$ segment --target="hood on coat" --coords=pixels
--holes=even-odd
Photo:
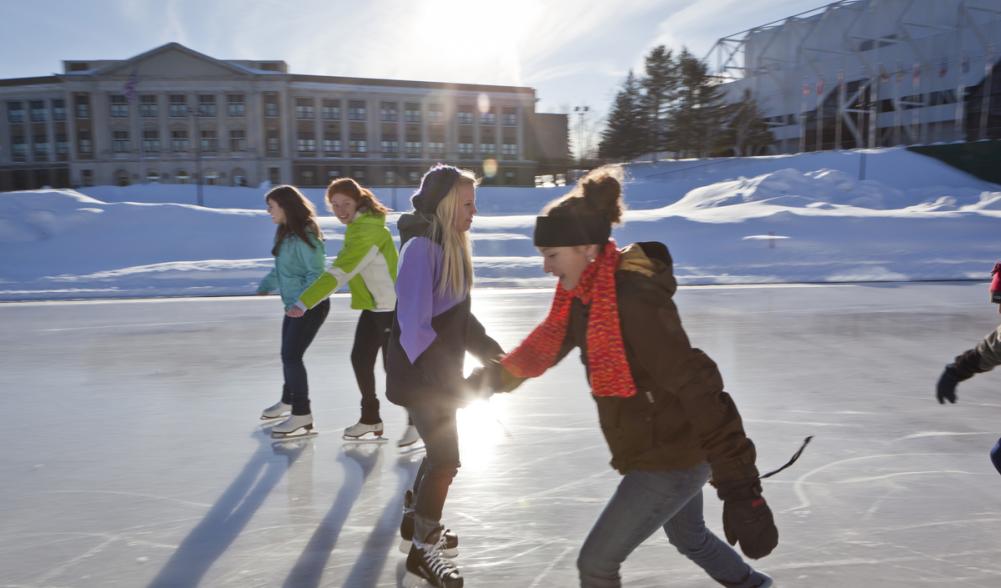
[[[431,218],[427,215],[415,211],[400,215],[397,226],[401,241],[401,248],[406,242],[412,238],[421,236],[428,237],[429,230],[431,226]]]
[[[669,297],[673,296],[678,286],[673,274],[673,261],[667,247],[661,242],[640,242],[631,244],[622,249],[617,272],[631,272],[647,278],[654,284],[664,290]]]

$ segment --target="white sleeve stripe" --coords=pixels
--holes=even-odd
[[[339,286],[346,285],[351,279],[357,275],[369,264],[375,259],[379,252],[378,247],[373,245],[368,252],[350,272],[344,272],[342,269],[332,265],[327,271],[331,275],[337,280]]]

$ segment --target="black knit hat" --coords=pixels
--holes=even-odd
[[[420,187],[411,199],[412,205],[416,211],[427,214],[434,214],[440,202],[448,193],[461,175],[461,171],[453,166],[437,163],[423,176]]]
[[[596,214],[584,214],[546,216],[537,216],[532,243],[537,247],[558,247],[606,243],[611,235],[611,224],[608,219]]]

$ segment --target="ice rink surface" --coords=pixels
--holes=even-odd
[[[274,297],[0,304],[4,422],[0,432],[0,586],[350,586],[396,586],[403,576],[403,556],[397,549],[401,501],[423,453],[399,451],[394,443],[405,423],[402,408],[382,402],[388,444],[344,444],[339,431],[359,418],[357,390],[348,358],[357,314],[340,295],[306,358],[318,437],[273,444],[258,412],[278,398],[280,305]],[[784,587],[1001,586],[1001,478],[989,463],[988,451],[1001,433],[1001,373],[984,374],[960,385],[958,405],[939,406],[933,387],[945,362],[974,344],[1001,321],[982,284],[875,284],[867,285],[684,288],[676,297],[691,341],[717,361],[757,448],[762,471],[783,464],[807,434],[817,436],[798,464],[764,484],[780,530],[780,547],[755,565]],[[576,585],[575,555],[617,482],[575,352],[550,372],[516,391],[460,413],[462,466],[446,503],[445,522],[460,535],[459,565],[469,587],[567,587]],[[520,341],[547,311],[549,292],[481,290],[474,293],[474,311],[507,349]],[[658,534],[647,540],[623,566],[625,586],[707,587],[715,585]],[[720,502],[706,488],[706,522],[721,535]]]

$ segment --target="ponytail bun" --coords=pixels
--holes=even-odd
[[[620,224],[625,209],[622,187],[624,173],[622,167],[617,165],[606,165],[591,171],[580,180],[571,192],[547,205],[542,214],[559,216],[586,214],[599,216],[612,225]]]

